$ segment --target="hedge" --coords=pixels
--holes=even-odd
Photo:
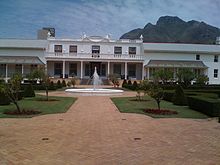
[[[24,91],[24,97],[35,97],[35,94],[32,84],[27,84],[29,85],[25,86]]]
[[[220,102],[219,100],[205,97],[197,96],[189,96],[188,98],[188,102],[189,108],[203,113],[212,117],[216,117],[220,115]]]
[[[165,91],[163,96],[163,100],[167,100],[166,101],[172,102],[174,94],[174,91]]]
[[[10,104],[10,100],[9,99],[5,94],[6,93],[0,92],[0,105],[9,105]]]

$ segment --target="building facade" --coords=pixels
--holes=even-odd
[[[155,71],[159,69],[171,70],[173,73],[173,80],[176,81],[177,79],[176,75],[181,68],[189,68],[197,75],[207,75],[209,78],[209,84],[220,84],[220,60],[220,45],[180,44],[156,43],[143,43],[142,40],[129,40],[125,39],[119,40],[113,40],[107,35],[106,37],[94,36],[88,37],[84,35],[79,39],[58,39],[54,37],[49,37],[45,40],[30,40],[8,39],[0,39],[0,76],[4,78],[7,81],[13,74],[17,72],[23,75],[24,77],[33,70],[44,65],[51,78],[63,78],[76,77],[80,79],[89,79],[92,75],[96,66],[98,73],[102,79],[107,79],[108,75],[115,74],[122,79],[129,79],[136,80],[151,79]]]

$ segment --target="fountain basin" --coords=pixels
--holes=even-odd
[[[76,94],[89,95],[107,95],[122,94],[123,92],[123,90],[116,89],[112,89],[96,88],[97,89],[91,88],[83,88],[79,89],[66,89],[65,92]]]

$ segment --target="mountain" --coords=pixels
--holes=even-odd
[[[220,29],[216,27],[207,24],[203,22],[199,22],[194,20],[186,22],[183,20],[175,16],[163,16],[158,19],[156,25],[149,23],[142,29],[140,28],[132,30],[131,31],[124,34],[119,38],[122,39],[139,39],[142,34],[143,36],[143,41],[145,42],[166,43],[184,43],[205,44],[214,44],[216,40],[216,37],[220,36]]]

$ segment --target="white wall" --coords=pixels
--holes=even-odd
[[[47,52],[54,52],[54,45],[62,45],[63,51],[63,53],[69,53],[69,46],[72,45],[77,45],[77,53],[86,53],[91,54],[92,50],[92,45],[99,45],[100,47],[100,54],[114,54],[114,46],[121,46],[122,48],[122,54],[128,54],[128,51],[129,47],[136,47],[136,54],[139,55],[140,53],[140,44],[134,43],[119,43],[115,42],[111,43],[105,42],[104,43],[100,42],[74,42],[68,41],[70,42],[64,41],[49,41],[49,46],[48,44]]]

